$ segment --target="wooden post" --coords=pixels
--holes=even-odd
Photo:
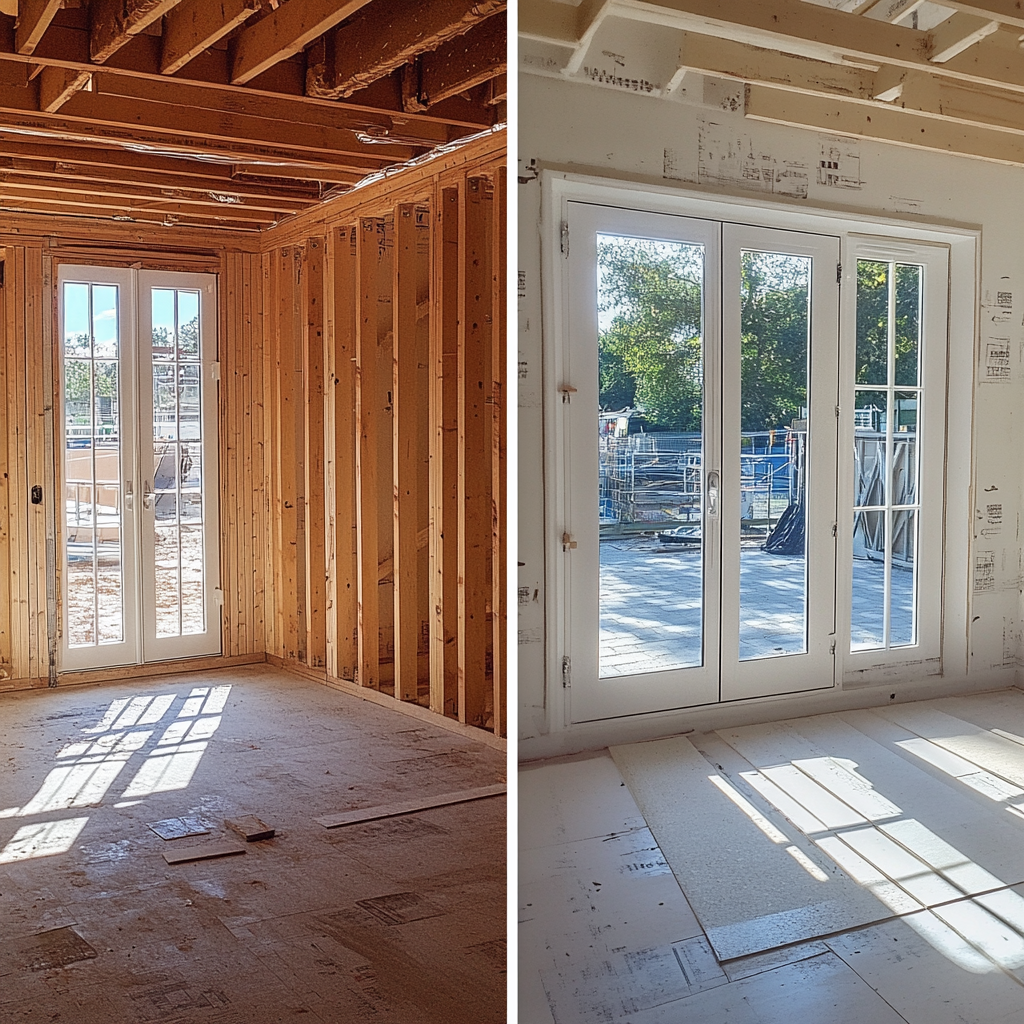
[[[326,668],[326,595],[324,437],[324,353],[325,335],[324,306],[325,242],[324,238],[310,238],[306,244],[302,295],[306,326],[304,334],[303,361],[305,460],[304,465],[304,534],[306,543],[305,576],[306,618],[306,663],[311,668]]]
[[[358,640],[358,572],[356,458],[359,445],[359,433],[356,412],[357,268],[357,227],[353,225],[335,230],[333,251],[334,295],[333,312],[335,357],[333,382],[334,468],[334,580],[335,662],[334,673],[340,679],[355,680],[359,663]]]
[[[419,614],[417,597],[418,467],[417,463],[418,397],[418,376],[416,342],[416,241],[415,206],[404,203],[396,209],[393,259],[394,283],[392,292],[393,332],[393,410],[394,579],[395,639],[395,697],[404,700],[416,700],[418,694],[417,661]]]
[[[12,655],[12,635],[11,597],[10,502],[9,495],[11,487],[8,441],[9,436],[8,419],[11,402],[9,396],[10,381],[6,355],[11,337],[9,330],[9,319],[12,313],[13,298],[11,285],[12,264],[7,263],[7,249],[0,249],[0,265],[5,272],[4,283],[0,284],[0,679],[13,676]]]
[[[506,733],[506,715],[507,571],[507,521],[506,408],[507,391],[506,382],[507,348],[506,337],[506,169],[502,166],[497,172],[495,184],[492,272],[494,299],[492,334],[492,420],[491,424],[492,476],[492,657],[494,722],[493,731],[498,737]]]
[[[459,688],[460,722],[486,727],[492,703],[486,680],[489,674],[488,656],[491,640],[488,618],[491,607],[491,427],[492,351],[491,330],[492,301],[491,258],[492,201],[486,178],[470,177],[466,181],[462,204],[461,322],[459,484],[460,488],[459,607]]]
[[[358,584],[358,683],[379,690],[379,625],[377,515],[377,421],[375,403],[377,384],[377,219],[365,218],[359,221],[356,248],[358,275],[356,291],[356,328],[355,413],[358,426],[358,445],[356,451],[356,497]]]
[[[429,362],[432,381],[430,396],[430,493],[432,522],[430,556],[430,710],[456,718],[459,713],[459,583],[459,395],[460,199],[458,187],[445,187],[438,192],[434,222],[434,300]]]

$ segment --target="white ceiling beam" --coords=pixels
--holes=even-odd
[[[887,66],[874,73],[787,56],[773,51],[687,33],[681,38],[679,65],[696,73],[737,80],[760,87],[836,102],[855,103],[872,111],[885,109],[997,131],[1024,134],[1024,98],[1020,94],[983,92],[928,73]]]
[[[575,33],[577,41],[572,55],[567,63],[564,74],[575,75],[582,65],[595,35],[608,14],[613,4],[613,0],[583,0],[576,10],[576,18]]]
[[[839,62],[876,70],[886,64],[914,70],[925,70],[984,87],[1024,92],[1024,66],[1019,52],[1000,45],[995,39],[979,43],[942,64],[931,63],[933,34],[847,14],[801,0],[735,0],[725,5],[716,0],[616,0],[615,14],[660,26],[673,27],[819,60]]]
[[[747,86],[745,114],[750,119],[888,143],[911,148],[949,153],[1017,166],[1024,166],[1024,135],[987,129],[885,107],[845,102],[825,97],[813,97],[760,86]]]
[[[931,51],[929,57],[932,63],[940,64],[949,61],[998,30],[999,22],[982,19],[969,14],[956,13],[931,31]]]

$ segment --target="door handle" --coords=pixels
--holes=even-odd
[[[155,497],[155,491],[151,490],[149,482],[147,480],[146,482],[143,494],[143,507],[148,510],[152,508]]]
[[[720,474],[716,471],[708,472],[706,494],[706,513],[709,518],[718,518],[719,510]]]

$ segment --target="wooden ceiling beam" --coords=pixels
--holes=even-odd
[[[262,194],[260,179],[261,168],[250,169],[245,163],[232,164],[157,156],[99,145],[73,145],[64,140],[57,143],[27,141],[25,136],[5,136],[0,125],[0,156],[36,162],[54,162],[58,166],[66,166],[81,174],[98,173],[115,180],[122,175],[126,181],[141,175],[154,182],[160,180],[193,183],[199,188],[257,190],[252,194]],[[318,192],[320,182],[354,181],[358,175],[324,167],[289,167],[275,166],[270,173],[261,176],[278,183],[275,187],[286,195],[292,192],[299,198]]]
[[[944,119],[971,127],[1024,134],[1024,98],[1020,94],[984,92],[935,75],[886,66],[874,73],[785,55],[777,52],[695,34],[685,33],[681,42],[679,64],[687,70],[741,81],[761,89],[765,88],[819,99],[855,103],[872,109],[935,119]]]
[[[104,204],[119,205],[126,201],[151,204],[169,202],[191,206],[198,210],[217,211],[216,217],[277,220],[280,215],[301,211],[315,205],[316,199],[304,200],[244,197],[233,192],[189,189],[167,185],[156,186],[140,181],[135,182],[107,181],[93,177],[81,177],[62,171],[45,172],[17,167],[4,167],[8,160],[0,156],[0,190],[19,190],[23,193],[52,193],[58,197],[63,193],[90,196]]]
[[[293,126],[306,125],[339,131],[361,131],[382,138],[395,134],[404,139],[415,139],[417,145],[429,148],[448,142],[451,138],[445,123],[417,121],[413,124],[396,124],[394,118],[387,112],[365,113],[359,110],[349,110],[345,104],[312,104],[298,100],[240,92],[227,93],[178,80],[140,80],[104,73],[98,76],[98,90],[106,94],[156,103],[223,112],[284,122]]]
[[[19,53],[27,55],[32,54],[56,14],[62,8],[62,0],[20,0],[15,33],[15,47]]]
[[[746,88],[746,117],[756,120],[888,143],[913,148],[954,154],[1017,166],[1024,166],[1024,136],[957,123],[943,118],[928,117],[897,109],[845,102],[830,98],[795,94],[781,90],[751,85]]]
[[[7,181],[14,174],[27,181],[39,179],[92,184],[106,188],[139,189],[138,193],[153,196],[178,196],[203,205],[226,205],[231,203],[264,210],[301,210],[320,200],[320,189],[300,191],[284,183],[273,188],[231,178],[224,180],[169,176],[158,173],[86,164],[60,159],[60,153],[51,153],[48,160],[5,152],[0,154],[0,173],[8,172]]]
[[[468,31],[484,19],[506,9],[506,0],[432,0],[428,5],[419,0],[399,0],[386,6],[378,5],[366,10],[327,36],[323,62],[308,67],[306,93],[311,96],[329,99],[345,98],[377,80],[390,74],[417,57]]]
[[[412,111],[425,109],[436,103],[463,93],[506,72],[507,68],[507,19],[504,11],[485,20],[463,35],[451,40],[432,52],[424,54],[411,64],[405,65],[403,71],[412,85],[406,109]]]
[[[985,40],[940,65],[930,61],[933,34],[856,16],[801,0],[772,0],[771,4],[748,0],[722,4],[715,0],[617,0],[617,12],[644,22],[742,42],[828,62],[854,64],[874,70],[885,64],[926,71],[986,87],[1024,92],[1024,66],[1019,51],[1008,49],[994,40]]]
[[[66,69],[44,66],[39,76],[39,110],[52,113],[60,109],[75,93],[91,85],[92,74],[85,71],[74,71]]]
[[[131,220],[164,223],[171,217],[177,222],[186,219],[214,226],[258,229],[276,223],[279,217],[257,210],[240,217],[229,211],[221,211],[214,215],[208,211],[175,201],[123,201],[115,197],[107,197],[99,194],[25,189],[0,183],[0,210],[12,208],[28,211],[48,213],[58,212],[67,213],[79,212],[87,215],[112,217],[118,220]]]
[[[95,63],[102,63],[134,37],[174,8],[180,0],[90,0],[90,58]]]
[[[189,101],[208,107],[233,109],[233,104],[279,104],[271,109],[284,120],[301,121],[304,111],[314,107],[335,112],[340,127],[344,113],[351,116],[352,122],[390,124],[390,113],[399,113],[406,126],[416,126],[418,134],[445,142],[491,123],[485,113],[467,105],[459,105],[450,112],[438,109],[425,114],[402,113],[400,90],[378,92],[373,86],[344,104],[304,96],[305,69],[294,58],[280,63],[246,86],[230,86],[227,50],[206,50],[173,77],[160,75],[160,37],[137,35],[103,65],[103,71],[129,81],[157,82],[165,99],[179,82],[189,89]],[[88,32],[59,24],[52,26],[31,58],[14,50],[14,19],[0,15],[0,80],[8,69],[44,64],[76,70],[97,70],[89,58]],[[381,105],[381,95],[388,99],[385,110]]]
[[[165,75],[174,74],[261,9],[260,0],[184,0],[165,17],[162,34],[160,72]]]
[[[936,27],[930,34],[930,47],[929,58],[932,63],[941,64],[950,60],[998,30],[1000,24],[996,21],[983,19],[970,14],[958,12]]]
[[[1017,0],[941,0],[941,6],[948,7],[981,18],[995,20],[1001,23],[1024,29],[1024,6]]]
[[[75,142],[86,142],[150,150],[158,154],[236,163],[248,160],[265,165],[312,166],[330,165],[362,176],[397,162],[393,156],[379,155],[379,150],[387,147],[369,147],[365,157],[325,149],[250,141],[241,129],[225,136],[216,113],[208,112],[207,127],[215,130],[213,136],[201,126],[195,133],[181,127],[180,114],[170,118],[173,127],[166,129],[142,125],[142,118],[133,119],[132,110],[137,104],[121,104],[109,97],[99,97],[94,93],[78,93],[58,114],[47,114],[27,106],[25,95],[31,91],[0,89],[0,127],[25,130],[35,136]],[[154,120],[154,112],[147,112],[146,120]]]
[[[370,0],[293,0],[284,4],[259,21],[243,30],[235,41],[231,51],[231,70],[230,81],[234,84],[245,84],[278,62],[302,50],[316,39],[360,10]]]
[[[409,160],[427,147],[363,142],[354,130],[306,123],[298,131],[296,124],[280,120],[208,109],[139,100],[103,91],[103,78],[98,74],[94,80],[94,92],[78,92],[63,108],[62,113],[83,123],[138,132],[142,138],[147,132],[170,133],[176,136],[186,150],[193,144],[213,145],[228,150],[234,145],[256,152],[264,149],[268,155],[293,154],[301,160],[312,156],[325,162],[372,166]],[[5,97],[14,90],[4,90]]]

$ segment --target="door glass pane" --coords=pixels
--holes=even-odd
[[[851,649],[855,651],[917,644],[916,548],[920,520],[919,447],[918,427],[923,391],[920,385],[923,267],[861,259],[857,266],[857,381],[873,387],[856,387],[854,394],[854,480]]]
[[[600,640],[599,667],[602,678],[702,665],[703,661],[704,533],[703,529],[704,373],[703,332],[704,247],[696,244],[602,234],[597,235],[599,389]]]
[[[917,537],[916,531],[918,514],[915,510],[902,509],[892,512],[893,528],[891,578],[890,646],[906,646],[916,644],[915,599],[916,555]]]
[[[63,403],[65,427],[64,477],[65,487],[64,535],[68,642],[72,648],[123,642],[124,636],[122,522],[120,447],[121,422],[120,415],[118,292],[117,286],[67,282],[63,287]]]
[[[155,549],[156,636],[161,638],[205,633],[203,518],[201,460],[202,428],[200,415],[202,398],[198,291],[156,288],[152,289],[153,422],[152,427],[153,480],[150,502],[155,518]]]
[[[807,573],[805,521],[809,344],[811,257],[745,250],[741,255],[741,334],[740,562],[739,657],[744,660],[805,652]]]

